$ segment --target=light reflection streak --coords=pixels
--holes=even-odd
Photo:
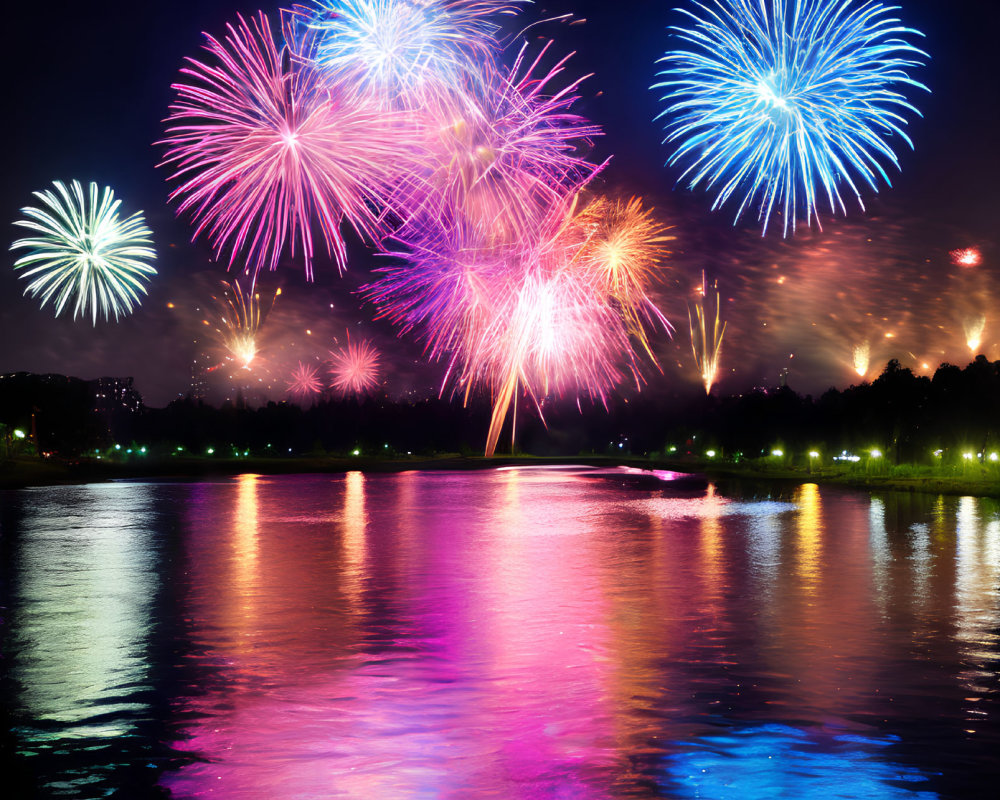
[[[259,543],[258,474],[244,474],[237,477],[237,493],[235,506],[231,521],[230,539],[232,548],[230,561],[233,577],[233,606],[230,626],[239,633],[236,639],[237,651],[244,652],[252,649],[257,617],[257,597],[259,589]]]
[[[343,485],[342,538],[342,551],[343,565],[342,574],[344,591],[351,599],[352,605],[356,606],[360,601],[365,579],[366,541],[367,516],[365,506],[365,475],[359,471],[351,471],[346,474]]]
[[[112,738],[128,734],[146,704],[137,700],[134,692],[147,678],[149,667],[145,651],[150,625],[150,605],[157,586],[152,546],[148,540],[152,502],[150,486],[90,486],[38,491],[25,521],[15,602],[25,609],[10,656],[13,676],[21,688],[20,701],[32,717],[45,723],[42,729],[27,731],[28,741],[58,740],[88,737]]]
[[[1000,659],[997,649],[1000,638],[997,623],[1000,611],[1000,565],[995,557],[999,547],[1000,525],[995,519],[985,524],[979,514],[981,501],[967,496],[959,499],[956,515],[955,560],[955,608],[956,638],[963,643],[963,669],[958,677],[970,694],[965,699],[966,733],[977,733],[990,724],[987,712],[978,707],[980,699],[990,690]]]
[[[799,508],[796,518],[797,572],[804,594],[809,597],[815,597],[818,591],[821,575],[819,564],[822,553],[823,527],[819,486],[811,482],[800,486],[794,496],[794,502]]]
[[[884,500],[873,496],[870,500],[868,520],[869,536],[869,544],[871,556],[873,580],[875,592],[875,601],[879,606],[883,615],[887,614],[887,606],[891,599],[889,589],[888,570],[893,558],[889,545],[888,536],[885,524],[885,509]]]

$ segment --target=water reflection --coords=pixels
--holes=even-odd
[[[673,744],[679,751],[669,757],[665,769],[671,797],[682,798],[795,798],[799,800],[826,800],[830,798],[870,798],[874,800],[932,800],[938,794],[924,790],[929,779],[918,770],[884,760],[884,751],[899,741],[897,737],[874,737],[806,731],[784,725],[764,725],[738,729],[726,734],[713,734]]]
[[[68,754],[73,747],[93,751],[132,733],[148,714],[150,610],[158,582],[155,544],[150,540],[154,510],[152,486],[94,486],[30,491],[16,540],[16,575],[11,600],[10,674],[18,688],[18,716],[28,721],[17,729],[18,748],[31,762]],[[42,786],[59,787],[68,794],[82,791],[117,764],[103,762],[97,753],[41,779]]]
[[[16,525],[18,576],[10,600],[23,753],[45,746],[46,735],[90,744],[146,736],[142,721],[155,715],[172,722],[170,745],[182,757],[159,780],[174,797],[441,798],[854,797],[975,796],[1000,779],[994,756],[999,743],[1000,512],[990,501],[856,492],[810,485],[766,492],[620,482],[620,476],[516,469],[503,472],[269,477],[253,475],[183,488],[176,533],[152,530],[152,519],[172,500],[162,487],[97,487],[34,496]],[[117,767],[110,760],[78,762],[72,781],[105,770],[98,794],[110,793]],[[168,692],[152,703],[149,688],[165,670],[175,676]],[[172,601],[154,607],[150,598],[167,591]],[[171,543],[169,560],[158,557],[163,538]],[[68,769],[55,769],[48,781],[65,781]]]

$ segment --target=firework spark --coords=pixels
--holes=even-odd
[[[711,389],[716,380],[719,366],[722,342],[726,327],[726,322],[720,320],[721,306],[717,283],[713,283],[714,299],[714,318],[709,321],[709,289],[704,272],[699,296],[694,305],[695,311],[694,317],[688,310],[690,334],[694,359],[707,394],[711,394]]]
[[[492,65],[498,52],[496,15],[516,13],[516,3],[505,0],[316,0],[314,9],[297,10],[297,22],[307,30],[314,42],[311,57],[328,84],[353,87],[354,91],[368,95],[386,108],[418,108],[431,96],[464,91],[469,83],[479,80],[480,66]]]
[[[973,355],[977,354],[982,343],[986,323],[986,319],[985,315],[979,315],[968,319],[964,322],[963,327],[966,339],[966,343],[970,351]]]
[[[220,332],[224,346],[234,361],[249,370],[258,353],[258,334],[273,306],[276,299],[282,292],[279,288],[271,298],[269,304],[262,304],[260,292],[255,290],[244,292],[238,280],[226,284],[226,289],[221,298],[215,298],[219,310]]]
[[[669,164],[687,163],[681,178],[692,188],[700,184],[717,191],[713,210],[735,198],[737,221],[748,207],[755,207],[765,233],[772,213],[782,213],[784,234],[795,230],[797,217],[819,224],[816,205],[824,195],[832,213],[847,213],[841,193],[854,195],[863,210],[860,185],[877,192],[880,180],[890,184],[883,162],[900,167],[890,141],[896,136],[913,147],[903,129],[905,112],[919,113],[902,92],[907,88],[927,88],[908,77],[907,71],[929,57],[904,39],[922,33],[903,26],[890,14],[894,9],[872,0],[710,0],[695,12],[681,9],[691,19],[688,27],[672,29],[688,48],[668,52],[663,58],[662,81],[652,87],[665,89],[666,140],[675,146]]]
[[[291,374],[287,387],[287,392],[292,395],[304,398],[320,394],[324,388],[324,383],[320,376],[318,368],[299,361],[297,366]]]
[[[970,267],[978,266],[981,262],[981,253],[979,249],[974,247],[951,250],[949,254],[952,262],[955,266]]]
[[[864,342],[853,347],[852,352],[852,365],[854,370],[859,377],[865,378],[868,373],[870,366],[870,359],[871,351],[869,342]]]
[[[406,169],[408,128],[401,118],[322,88],[314,71],[291,59],[286,46],[277,44],[264,13],[247,23],[241,16],[222,41],[206,35],[211,65],[191,59],[182,73],[187,82],[172,85],[178,94],[168,119],[165,165],[173,166],[172,178],[180,181],[170,199],[182,198],[177,211],[191,213],[196,223],[195,236],[205,232],[218,256],[228,249],[230,265],[240,256],[254,277],[264,267],[274,270],[287,243],[294,257],[297,246],[305,262],[307,278],[311,279],[314,244],[311,224],[318,223],[326,248],[342,271],[348,257],[340,226],[345,219],[360,236],[376,241],[383,236],[387,189],[398,173]]]
[[[19,276],[31,280],[24,292],[34,297],[41,296],[41,308],[52,299],[57,317],[71,299],[75,299],[73,317],[90,312],[95,326],[99,310],[107,321],[112,312],[116,319],[131,312],[146,292],[145,284],[156,271],[149,262],[155,259],[150,230],[146,227],[142,212],[136,212],[124,220],[119,217],[120,200],[115,199],[113,191],[107,187],[101,192],[97,184],[91,181],[86,195],[79,181],[73,180],[68,188],[60,181],[54,181],[55,192],[49,190],[32,193],[41,203],[41,207],[24,207],[21,212],[28,218],[14,221],[15,225],[30,230],[34,235],[14,241],[10,250],[25,249],[30,251],[15,262],[14,269],[28,268]]]
[[[368,340],[353,342],[348,338],[346,346],[330,352],[331,363],[330,370],[332,379],[331,388],[343,396],[367,394],[378,386],[381,375],[381,357],[374,345]]]

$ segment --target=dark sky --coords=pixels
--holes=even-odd
[[[614,157],[602,180],[609,193],[643,195],[673,228],[677,239],[658,297],[677,330],[673,338],[657,337],[665,375],[651,380],[649,391],[697,381],[690,358],[686,305],[703,269],[718,280],[729,325],[723,350],[726,392],[774,381],[785,366],[792,386],[809,392],[852,382],[850,351],[863,340],[871,346],[873,364],[893,356],[912,366],[969,360],[963,329],[971,320],[986,316],[982,352],[1000,359],[1000,316],[993,317],[1000,284],[997,241],[1000,123],[1000,70],[995,66],[999,5],[975,0],[901,0],[905,23],[924,32],[930,63],[912,74],[932,89],[911,98],[924,114],[907,127],[916,150],[896,147],[903,167],[890,188],[866,197],[867,213],[851,207],[848,217],[824,218],[824,230],[762,240],[752,217],[733,227],[730,211],[710,212],[711,197],[675,186],[656,116],[655,61],[671,44],[667,28],[682,18],[672,9],[691,0],[546,0],[526,9],[524,23],[570,12],[586,24],[551,23],[533,29],[565,52],[576,51],[567,72],[592,75],[584,84],[579,111],[603,126],[607,134],[596,144],[595,158]],[[57,318],[24,296],[9,253],[0,280],[0,371],[56,372],[90,378],[102,375],[133,376],[150,405],[161,405],[188,390],[189,368],[207,301],[225,271],[210,263],[204,243],[189,243],[190,229],[168,206],[164,171],[155,167],[161,151],[155,147],[172,94],[170,88],[185,55],[198,55],[203,31],[219,33],[238,12],[253,13],[259,6],[213,0],[21,4],[5,20],[5,158],[1,197],[3,218],[13,221],[32,194],[60,178],[112,185],[126,210],[143,210],[155,236],[158,273],[140,310],[118,324]],[[391,366],[390,389],[399,392],[436,383],[442,368],[420,366],[420,347],[399,339],[351,292],[366,279],[372,260],[359,249],[346,277],[320,260],[315,284],[306,284],[301,265],[289,263],[264,280],[267,288],[283,287],[268,331],[275,365],[320,355],[346,331],[375,338]],[[948,249],[979,245],[985,262],[972,273],[949,265]],[[261,7],[276,19],[278,5]],[[19,236],[7,223],[8,243]]]

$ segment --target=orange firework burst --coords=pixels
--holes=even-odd
[[[228,283],[224,282],[226,289],[221,298],[214,298],[219,309],[220,332],[223,344],[233,360],[237,362],[245,369],[249,369],[258,352],[257,336],[259,331],[271,310],[277,297],[281,292],[280,287],[266,306],[262,306],[260,293],[256,291],[245,293],[240,286],[239,280]]]
[[[965,267],[973,267],[978,266],[981,262],[981,253],[978,248],[972,247],[952,250],[949,254],[954,265]]]
[[[588,230],[588,242],[583,256],[597,277],[601,291],[617,304],[629,328],[629,333],[636,337],[652,358],[644,323],[662,322],[669,330],[669,324],[649,298],[647,292],[662,258],[668,254],[662,244],[675,238],[664,234],[669,229],[653,218],[653,209],[643,209],[641,198],[634,197],[626,202],[608,200],[602,197],[592,203],[577,217],[577,224]]]
[[[368,393],[377,386],[381,375],[380,355],[372,343],[367,340],[352,343],[348,337],[347,346],[330,352],[331,360],[330,372],[332,377],[331,388],[344,396],[352,394],[358,395]]]

